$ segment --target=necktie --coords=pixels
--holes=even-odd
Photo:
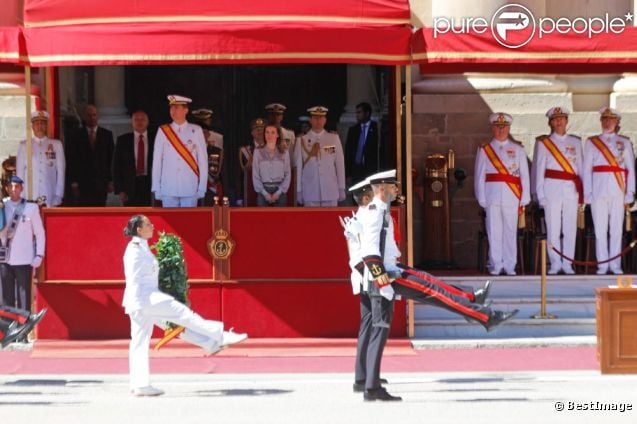
[[[136,175],[141,176],[145,174],[145,153],[144,138],[142,133],[138,139],[138,143],[136,167]]]
[[[89,131],[89,140],[90,144],[93,149],[95,148],[96,138],[95,130],[94,128],[90,128]]]
[[[365,142],[366,136],[365,131],[367,123],[363,123],[365,124],[361,124],[361,129],[357,147],[355,159],[355,163],[360,165],[364,163],[363,153]]]

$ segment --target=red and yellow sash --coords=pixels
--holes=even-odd
[[[628,171],[625,169],[620,167],[613,154],[603,141],[597,136],[593,136],[591,140],[593,144],[602,154],[608,163],[608,166],[593,166],[593,172],[613,172],[621,191],[624,193],[626,192],[626,187],[624,179],[627,175]]]
[[[575,185],[579,197],[578,202],[579,204],[583,204],[583,187],[581,179],[576,173],[571,164],[551,139],[545,136],[541,138],[541,140],[547,149],[552,155],[561,167],[562,167],[563,171],[548,169],[545,170],[545,177],[548,178],[572,181]]]
[[[197,161],[192,154],[181,141],[180,139],[169,124],[161,125],[160,128],[166,136],[169,141],[173,147],[182,158],[188,165],[198,178],[200,173]]]
[[[505,182],[509,187],[515,196],[521,201],[522,195],[522,187],[520,178],[510,174],[508,170],[503,163],[490,144],[485,144],[483,148],[487,157],[490,161],[497,171],[497,174],[486,174],[486,182]]]

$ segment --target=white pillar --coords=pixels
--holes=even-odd
[[[95,68],[95,80],[94,84],[95,102],[100,116],[99,125],[112,130],[115,138],[123,133],[131,131],[131,126],[130,121],[125,104],[125,70],[123,66],[99,66]]]

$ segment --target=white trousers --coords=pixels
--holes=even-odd
[[[569,261],[563,258],[549,246],[552,246],[559,250],[566,256],[573,258],[575,253],[575,249],[577,228],[577,221],[578,199],[566,199],[558,197],[549,199],[544,206],[547,235],[547,251],[552,269],[558,270],[563,269],[571,269],[572,265]],[[564,236],[560,243],[560,234]]]
[[[624,215],[624,198],[620,196],[597,198],[591,202],[591,209],[595,232],[596,242],[596,253],[597,261],[602,261],[614,256],[621,252]],[[604,271],[608,270],[609,265],[611,270],[621,270],[621,257],[607,263],[598,265],[598,270]]]
[[[186,197],[182,197],[164,196],[161,198],[163,207],[197,207],[197,200],[198,200],[196,196]]]
[[[222,343],[223,331],[223,323],[218,321],[206,320],[183,304],[175,300],[166,300],[132,312],[129,315],[131,322],[131,341],[129,347],[129,362],[130,384],[131,389],[148,386],[150,384],[149,377],[149,346],[154,324],[164,327],[164,321],[169,321],[186,327],[186,331],[182,332],[181,338],[210,351]]]
[[[489,265],[491,271],[498,271],[503,269],[508,272],[514,271],[517,260],[517,238],[518,206],[495,205],[491,205],[486,208],[486,228],[489,244]]]

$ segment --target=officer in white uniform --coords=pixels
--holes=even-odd
[[[172,322],[187,328],[179,337],[203,348],[209,355],[217,352],[221,347],[240,342],[247,338],[247,334],[230,331],[223,331],[223,322],[204,319],[192,310],[169,295],[160,291],[158,287],[159,265],[148,245],[148,240],[153,236],[154,228],[148,217],[141,215],[131,217],[124,231],[125,236],[132,237],[123,257],[126,285],[122,304],[131,321],[131,338],[129,354],[130,387],[133,394],[137,396],[155,396],[163,394],[162,390],[150,386],[149,377],[149,343],[154,325],[163,326],[165,322]]]
[[[46,207],[59,206],[62,202],[65,185],[65,158],[63,145],[59,140],[48,138],[46,134],[49,115],[47,111],[34,111],[31,115],[31,123],[33,132],[32,145],[32,178],[34,183],[32,187],[31,199],[37,199],[43,195],[46,199]],[[26,141],[22,141],[19,146],[16,163],[16,175],[25,181],[23,194],[26,196],[28,192],[27,164],[26,147]]]
[[[544,209],[547,232],[548,254],[550,261],[549,274],[554,275],[561,271],[567,274],[575,274],[570,261],[564,259],[549,246],[553,246],[570,258],[574,258],[576,238],[578,205],[583,201],[583,195],[581,177],[583,162],[582,145],[580,137],[565,133],[568,122],[569,110],[563,107],[553,107],[546,112],[548,123],[552,131],[549,136],[544,135],[536,138],[536,151],[533,162],[536,177],[535,179],[538,202]],[[560,234],[564,235],[560,244]]]
[[[294,132],[290,129],[286,128],[282,125],[282,121],[286,110],[286,106],[280,103],[271,103],[265,106],[268,122],[276,125],[281,128],[283,142],[285,142],[290,153],[290,159],[293,160],[294,158],[293,154],[294,150],[295,141],[296,137]]]
[[[297,202],[308,207],[335,207],[339,201],[345,200],[345,177],[344,158],[341,141],[337,134],[325,131],[326,116],[328,109],[322,106],[316,106],[309,109],[312,128],[307,134],[298,138],[294,152],[295,158],[297,189]]]
[[[160,127],[155,138],[152,177],[152,191],[157,199],[161,200],[164,207],[197,207],[197,199],[205,197],[208,174],[208,157],[203,132],[200,126],[187,122],[188,105],[192,100],[186,97],[175,95],[169,95],[170,115],[174,122]],[[176,137],[181,154],[168,138],[168,134],[172,132]],[[191,164],[183,157],[185,156],[191,159]]]
[[[527,158],[524,148],[509,138],[510,126],[514,118],[505,113],[493,113],[490,117],[491,128],[493,133],[493,139],[478,149],[475,168],[475,192],[478,202],[486,211],[486,229],[489,242],[489,272],[493,275],[498,275],[503,271],[508,275],[515,275],[515,269],[517,258],[517,245],[516,240],[519,209],[530,202],[530,188]],[[497,169],[495,164],[502,165],[501,170]],[[516,194],[515,189],[520,196]]]
[[[41,265],[45,252],[45,234],[38,206],[22,198],[23,188],[23,181],[20,177],[12,176],[8,188],[9,196],[3,200],[5,217],[7,221],[5,226],[0,233],[0,238],[2,245],[9,250],[5,263],[0,263],[0,278],[2,282],[4,304],[26,310],[31,312],[31,281],[33,270]]]
[[[622,237],[625,208],[634,201],[635,185],[634,153],[631,140],[617,134],[621,117],[620,113],[612,108],[605,107],[599,110],[602,130],[600,135],[587,139],[584,148],[584,165],[583,169],[584,199],[586,203],[590,204],[595,231],[596,243],[596,257],[598,262],[606,260],[621,253]],[[608,263],[602,263],[598,265],[597,274],[606,274],[609,270],[615,274],[622,274],[621,256]]]

